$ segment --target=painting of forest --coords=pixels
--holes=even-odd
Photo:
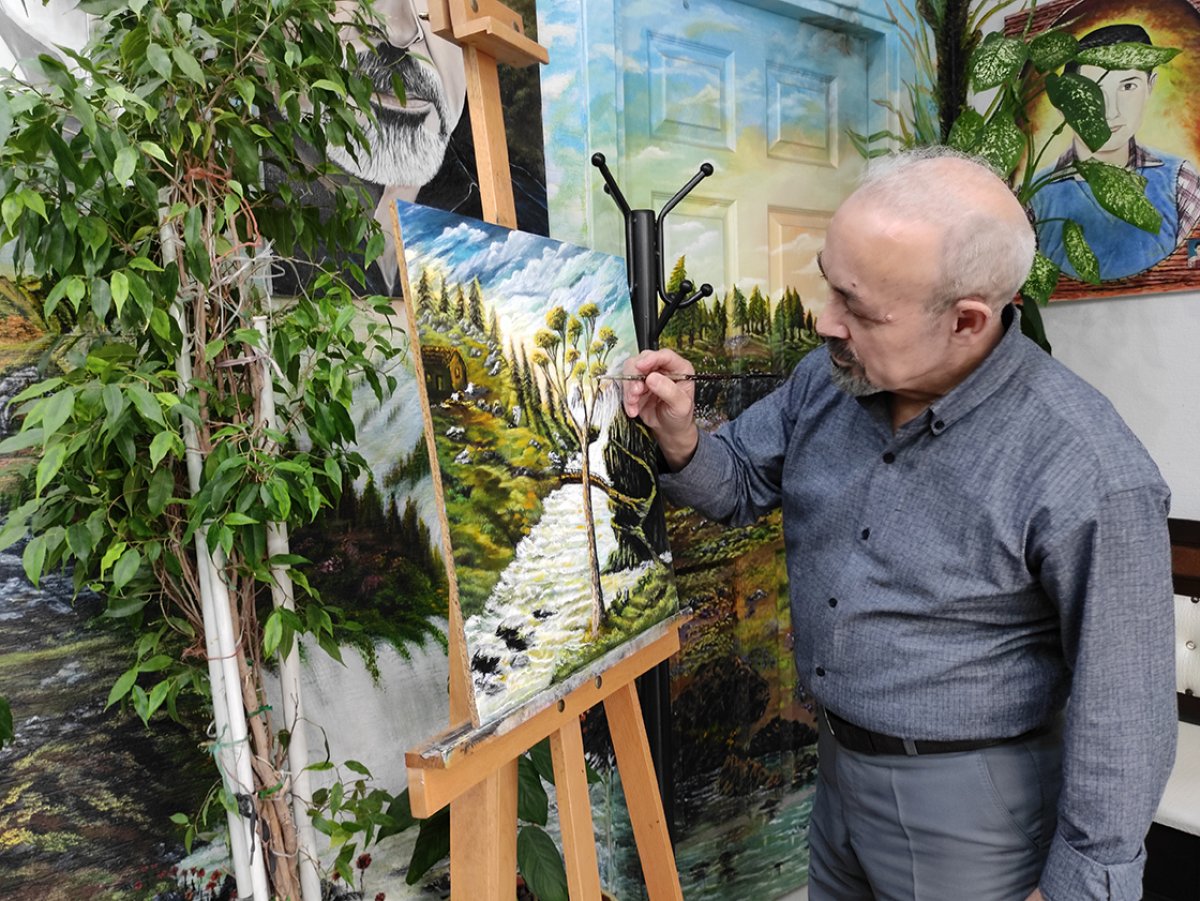
[[[399,201],[397,211],[407,279],[406,295],[415,328],[446,517],[446,555],[463,623],[479,722],[491,721],[527,703],[554,684],[602,659],[609,663],[631,639],[678,610],[650,440],[621,410],[620,383],[611,378],[636,350],[624,261],[615,257]]]

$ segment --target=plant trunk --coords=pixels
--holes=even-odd
[[[283,709],[284,727],[288,734],[288,780],[297,850],[297,865],[303,901],[321,901],[321,887],[317,864],[316,836],[308,810],[313,802],[308,770],[309,756],[301,695],[299,657],[297,643],[293,642],[280,661],[280,691]],[[258,397],[261,420],[268,429],[279,431],[275,411],[272,376],[266,350],[269,346],[266,317],[259,316],[254,318],[254,326],[263,337],[263,356],[261,360]],[[272,565],[272,597],[275,606],[294,611],[294,588],[287,566]],[[276,522],[266,525],[268,553],[271,559],[291,553],[286,528]]]
[[[207,528],[202,527],[196,531],[196,559],[218,750],[216,757],[224,788],[234,801],[237,811],[227,813],[230,850],[239,897],[268,899],[268,885],[259,835],[248,818],[243,799],[254,805],[253,777],[247,740],[246,720],[240,692],[236,658],[238,647],[233,634],[228,592],[223,576],[223,554],[209,550]],[[182,424],[189,487],[193,495],[200,490],[203,462],[198,433],[194,423],[184,417]],[[181,330],[183,345],[178,359],[179,389],[181,396],[186,394],[191,385],[191,334],[182,305],[177,302],[172,313]],[[160,230],[164,261],[180,263],[182,243],[166,217],[171,198],[161,195],[164,205]]]
[[[593,611],[591,625],[592,636],[598,635],[601,624],[605,616],[605,610],[600,577],[597,544],[591,498],[589,446],[588,439],[591,425],[585,419],[579,434],[581,449],[581,460],[583,499],[583,512],[588,543],[589,563]]]

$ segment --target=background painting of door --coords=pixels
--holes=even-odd
[[[661,343],[678,348],[702,370],[787,372],[812,335],[811,328],[792,328],[794,303],[780,316],[785,289],[799,296],[802,314],[818,312],[825,297],[814,262],[832,211],[856,184],[865,167],[846,134],[887,128],[886,112],[871,99],[892,97],[899,78],[894,33],[878,5],[710,0],[541,0],[538,33],[551,52],[542,87],[551,235],[623,254],[624,225],[589,158],[602,151],[631,206],[659,209],[705,160],[716,168],[665,220],[664,276],[685,256],[688,278],[715,287],[695,335],[668,329]],[[807,878],[807,828],[816,755],[811,704],[798,684],[791,658],[787,586],[778,513],[742,530],[708,524],[691,510],[673,510],[668,519],[681,603],[695,611],[680,654],[671,664],[675,849],[686,898],[801,898]],[[606,885],[623,901],[642,897],[636,860],[631,859],[620,792],[607,787],[595,801]],[[779,382],[769,379],[729,380],[697,396],[702,421],[713,428]],[[769,305],[759,327],[738,321],[737,296],[749,307],[756,294]]]

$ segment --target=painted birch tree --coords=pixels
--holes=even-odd
[[[591,433],[596,417],[598,401],[602,395],[601,380],[607,373],[608,359],[617,343],[617,336],[609,326],[599,325],[600,311],[597,304],[584,303],[573,316],[561,306],[554,307],[546,315],[546,326],[533,336],[536,347],[531,359],[542,373],[554,411],[573,428],[581,453],[581,482],[583,490],[583,513],[587,535],[593,606],[591,633],[597,634],[606,614],[600,579],[600,570],[591,497],[592,476],[588,450],[592,442]]]

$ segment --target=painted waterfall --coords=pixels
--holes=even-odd
[[[650,439],[621,412],[620,383],[609,378],[636,349],[624,261],[619,258],[400,201],[397,206],[408,286],[405,294],[416,326],[424,385],[446,516],[446,555],[462,618],[479,722],[493,721],[537,699],[569,676],[619,657],[632,639],[678,610]]]

